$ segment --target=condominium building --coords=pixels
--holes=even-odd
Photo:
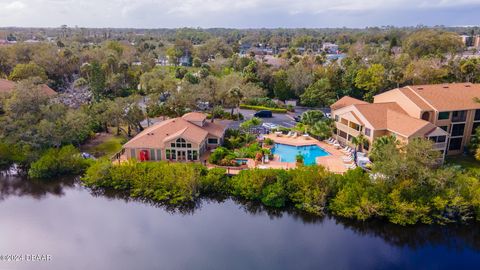
[[[480,95],[480,85],[468,83],[455,83],[451,84],[442,84],[407,86],[385,92],[374,97],[374,103],[369,103],[348,97],[344,97],[332,105],[332,115],[335,119],[336,127],[335,137],[340,141],[350,145],[352,138],[362,134],[368,139],[368,143],[363,147],[367,151],[375,138],[386,135],[394,135],[399,140],[407,143],[413,138],[419,137],[428,138],[435,142],[434,146],[445,154],[450,155],[462,153],[469,142],[476,128],[480,126],[480,103],[476,102]]]

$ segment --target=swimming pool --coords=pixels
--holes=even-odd
[[[303,156],[305,165],[311,165],[316,164],[316,157],[326,156],[331,155],[327,151],[316,145],[298,146],[294,146],[276,143],[272,149],[272,153],[280,157],[280,161],[285,162],[296,162],[296,157],[299,153]]]

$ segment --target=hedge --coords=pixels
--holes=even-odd
[[[287,109],[281,108],[273,108],[261,106],[257,106],[251,105],[241,104],[240,107],[242,109],[247,109],[259,111],[264,110],[268,110],[273,112],[274,113],[287,113]]]

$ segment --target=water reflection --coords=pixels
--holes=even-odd
[[[42,180],[38,180],[28,179],[24,177],[2,174],[0,174],[0,200],[4,200],[8,198],[13,196],[20,197],[26,196],[37,199],[43,199],[48,195],[61,196],[65,196],[65,189],[73,188],[76,185],[77,181],[75,178],[64,178],[48,180],[49,181]]]
[[[236,205],[251,217],[260,216],[267,216],[271,220],[277,220],[288,218],[306,225],[320,225],[324,223],[333,221],[337,224],[361,236],[379,238],[393,246],[412,249],[418,249],[428,246],[443,246],[451,250],[460,251],[466,249],[472,249],[480,252],[480,227],[478,223],[469,225],[428,226],[423,225],[404,227],[391,224],[378,220],[363,222],[338,218],[311,215],[295,210],[292,206],[282,210],[268,207],[256,202],[219,197],[202,198],[193,203],[176,207],[147,200],[129,197],[128,194],[111,190],[97,189],[93,190],[82,187],[77,178],[70,178],[56,179],[47,181],[26,179],[21,177],[0,175],[0,201],[6,200],[11,197],[29,197],[39,200],[45,199],[50,195],[61,197],[67,195],[67,191],[77,189],[79,193],[87,190],[92,196],[112,200],[120,200],[130,204],[134,202],[162,209],[170,214],[194,216],[205,207],[209,207],[213,204],[222,204],[229,200],[233,200]],[[78,203],[75,198],[64,198],[74,203]]]

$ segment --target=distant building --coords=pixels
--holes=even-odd
[[[460,35],[460,38],[462,42],[465,45],[463,46],[469,47],[473,46],[474,42],[474,38],[473,36],[465,35]]]
[[[271,55],[256,55],[255,58],[256,61],[264,63],[271,66],[275,68],[279,68],[286,65],[287,63],[287,61],[285,59],[281,58]]]
[[[478,36],[475,36],[473,42],[473,46],[477,48],[480,48],[480,35],[476,35]]]
[[[339,46],[333,43],[327,43],[329,42],[322,44],[322,50],[326,52],[328,54],[338,54],[339,52]]]
[[[0,79],[0,95],[7,95],[11,94],[15,90],[16,82],[8,80],[2,79]],[[49,96],[53,96],[57,94],[55,91],[45,84],[41,84],[40,87],[41,91],[46,95]]]

